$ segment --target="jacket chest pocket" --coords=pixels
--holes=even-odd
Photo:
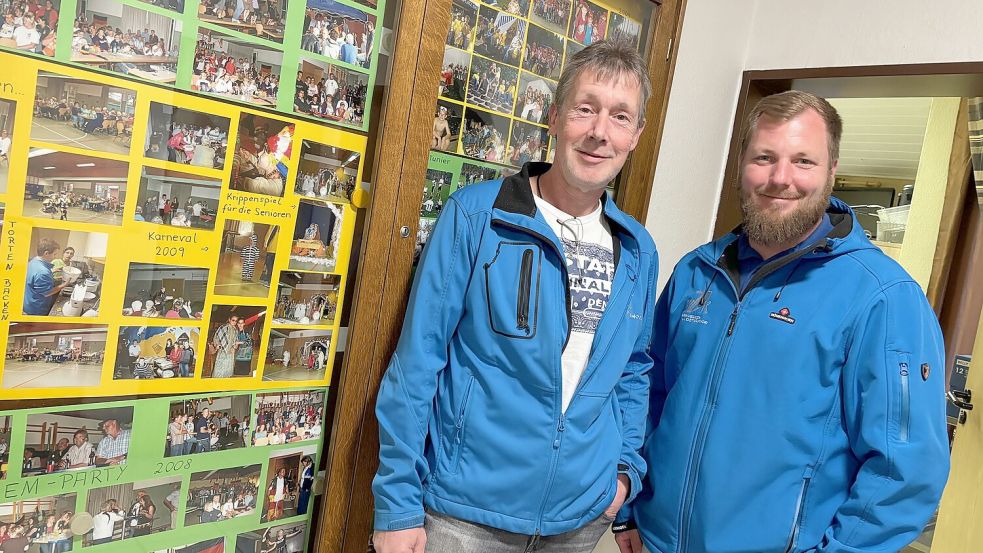
[[[538,304],[542,253],[538,244],[519,242],[500,242],[492,259],[484,264],[486,299],[489,323],[492,330],[498,334],[514,338],[531,338],[535,336],[538,322]]]

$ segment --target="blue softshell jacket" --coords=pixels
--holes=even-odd
[[[561,355],[570,331],[569,287],[562,245],[535,206],[528,177],[546,172],[548,163],[529,163],[515,176],[462,188],[448,199],[423,252],[410,296],[401,336],[381,385],[376,410],[380,431],[380,465],[373,483],[376,530],[396,530],[423,525],[425,508],[462,519],[525,535],[554,535],[584,526],[601,515],[614,499],[618,472],[630,476],[632,493],[639,491],[646,466],[638,453],[644,438],[648,401],[651,333],[654,320],[657,263],[654,243],[644,228],[603,197],[603,213],[610,224],[615,248],[615,273],[607,306],[598,324],[589,361],[565,415],[561,408]]]
[[[834,198],[828,212],[834,229],[811,246],[768,263],[756,272],[742,293],[737,292],[737,234],[731,234],[694,251],[680,261],[659,301],[653,351],[651,410],[654,429],[647,437],[643,452],[650,469],[642,491],[630,509],[651,553],[896,552],[917,537],[937,506],[949,468],[944,399],[943,342],[938,322],[919,285],[897,264],[869,242],[849,208]]]

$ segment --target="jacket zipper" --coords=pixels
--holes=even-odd
[[[558,454],[562,441],[562,436],[565,429],[565,415],[561,414],[559,418],[554,441],[552,445],[553,451],[551,455],[551,459],[547,478],[547,482],[536,523],[536,530],[534,536],[534,543],[538,542],[541,535],[543,518],[545,513],[545,509],[553,486],[559,453]]]
[[[803,477],[793,516],[793,521],[784,551],[786,553],[791,553],[797,542],[803,514],[806,497],[812,476],[811,468],[804,477]]]
[[[463,432],[465,419],[470,401],[473,387],[475,380],[474,376],[470,376],[466,387],[463,401],[460,408],[455,426],[454,447],[454,453],[451,466],[452,474],[457,474],[459,467],[463,438]]]
[[[903,443],[909,442],[909,419],[910,401],[909,378],[908,363],[901,363],[900,376],[900,395],[901,393],[899,440]]]
[[[531,287],[533,251],[530,249],[525,249],[522,256],[517,303],[516,325],[519,330],[524,330],[528,335],[530,330],[529,321],[529,314]]]

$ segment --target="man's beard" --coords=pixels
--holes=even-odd
[[[770,247],[798,243],[817,225],[828,207],[834,181],[830,176],[822,194],[806,199],[800,200],[800,204],[790,213],[782,215],[778,206],[767,208],[759,208],[754,201],[754,193],[741,188],[741,207],[744,219],[743,230],[751,242]]]

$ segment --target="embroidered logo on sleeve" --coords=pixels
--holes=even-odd
[[[928,363],[924,363],[922,364],[921,365],[921,374],[923,381],[927,381],[930,375],[931,369],[929,364]]]
[[[790,316],[790,310],[786,307],[782,307],[779,311],[775,312],[771,312],[769,315],[770,318],[784,322],[790,324],[795,324],[795,319]]]

